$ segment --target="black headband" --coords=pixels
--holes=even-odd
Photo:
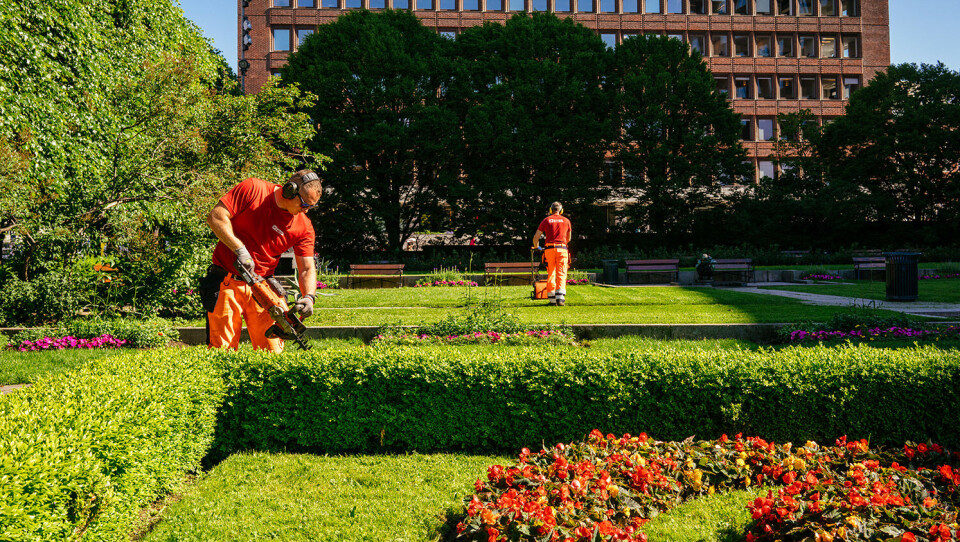
[[[301,177],[301,183],[305,184],[314,181],[320,181],[319,177],[316,173],[311,171],[305,174]]]

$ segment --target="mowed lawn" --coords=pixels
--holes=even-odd
[[[766,289],[771,289],[841,296],[854,298],[884,300],[886,299],[886,283],[881,281],[852,281],[854,284],[836,284],[826,283],[810,285],[784,286],[774,286],[762,287]],[[919,280],[918,285],[918,301],[925,302],[960,303],[960,278],[954,279],[941,279]]]
[[[657,287],[607,288],[590,285],[568,287],[566,307],[551,307],[543,300],[531,300],[529,286],[404,288],[341,290],[326,291],[316,300],[314,316],[306,323],[310,326],[413,325],[441,320],[449,315],[470,311],[480,303],[498,305],[524,322],[534,324],[616,324],[785,323],[807,320],[826,320],[844,307],[820,307],[777,296],[737,292],[723,289],[688,287]]]

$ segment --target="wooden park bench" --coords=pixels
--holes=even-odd
[[[379,281],[379,287],[384,287],[384,284],[389,284],[396,287],[401,287],[403,283],[402,279],[403,275],[404,264],[351,264],[348,277],[348,288],[360,287],[364,282]]]
[[[721,283],[738,283],[742,284],[752,282],[754,270],[752,259],[748,258],[742,258],[738,259],[714,259],[713,270],[714,284]]]
[[[496,284],[507,285],[516,284],[529,285],[533,276],[539,270],[539,262],[496,262],[494,263],[485,263],[484,268],[484,284]]]
[[[860,279],[863,271],[866,271],[869,278],[874,270],[884,270],[884,277],[885,275],[886,261],[884,257],[880,256],[868,256],[866,257],[852,257],[853,263],[855,278]]]
[[[779,252],[785,256],[799,260],[805,256],[810,254],[810,250],[783,250]]]
[[[673,283],[678,282],[679,272],[679,259],[656,259],[652,260],[625,260],[627,283],[631,283],[631,276],[650,279],[646,281],[637,283]],[[652,280],[656,277],[666,277],[667,280]]]

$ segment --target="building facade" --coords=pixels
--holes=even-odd
[[[358,9],[410,9],[428,26],[449,37],[486,21],[504,21],[517,12],[551,11],[594,29],[610,47],[634,35],[663,34],[686,41],[704,57],[714,75],[717,88],[729,96],[735,110],[743,116],[742,139],[754,163],[757,176],[774,176],[774,164],[769,158],[777,130],[776,115],[808,109],[823,122],[843,114],[848,96],[890,64],[888,0],[238,0],[238,50],[246,91],[255,92],[286,63],[287,57],[316,26],[334,21],[343,11]]]

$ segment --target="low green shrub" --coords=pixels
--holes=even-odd
[[[932,439],[952,448],[960,448],[960,351],[928,348],[880,350],[865,346],[786,348],[780,350],[692,349],[660,344],[630,351],[590,353],[589,349],[545,347],[488,348],[391,347],[333,350],[278,357],[255,352],[218,353],[229,392],[218,425],[216,455],[240,449],[321,451],[327,453],[432,450],[504,451],[575,439],[596,427],[619,433],[646,431],[668,440],[681,440],[692,435],[705,439],[742,432],[779,441],[828,440],[844,434],[867,437],[875,444],[891,444]]]
[[[127,540],[139,509],[180,482],[186,472],[197,469],[212,440],[216,411],[223,393],[222,383],[209,361],[206,348],[185,350],[136,352],[94,360],[77,371],[41,378],[31,387],[0,397],[0,516],[0,540],[20,541],[59,540]]]
[[[126,346],[132,348],[156,348],[165,346],[171,341],[179,341],[179,332],[169,321],[162,319],[106,319],[93,318],[64,321],[50,327],[24,329],[11,337],[10,343],[16,345],[26,341],[34,341],[47,337],[56,338],[70,336],[80,339],[89,339],[108,334],[119,340],[127,341]]]

